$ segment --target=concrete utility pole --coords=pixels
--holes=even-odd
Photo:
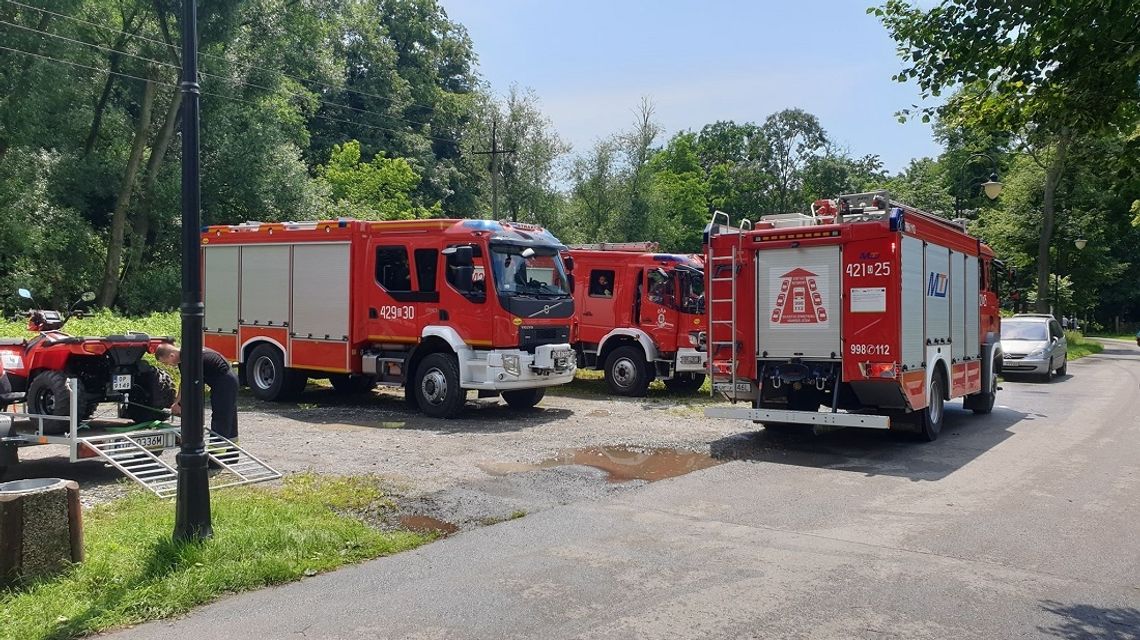
[[[492,123],[491,146],[490,150],[478,151],[474,152],[475,154],[491,156],[490,164],[490,168],[492,183],[492,205],[493,219],[500,220],[498,200],[500,175],[499,160],[499,156],[505,154],[513,154],[517,151],[513,148],[509,149],[500,149],[498,145],[497,126],[497,116],[495,116]]]
[[[182,79],[180,85],[182,96],[182,238],[181,383],[182,427],[180,451],[177,455],[177,486],[174,541],[199,541],[212,537],[207,453],[204,444],[204,399],[202,374],[203,316],[200,228],[200,186],[199,109],[200,87],[197,81],[197,23],[196,0],[184,0],[182,27]]]

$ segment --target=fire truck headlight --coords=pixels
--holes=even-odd
[[[702,349],[704,348],[706,337],[704,331],[692,331],[688,335],[691,346]]]
[[[519,376],[521,372],[520,365],[520,361],[518,355],[502,355],[502,361],[504,370],[508,373],[515,376]]]

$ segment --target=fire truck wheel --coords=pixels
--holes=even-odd
[[[610,353],[606,360],[604,374],[605,380],[612,393],[619,395],[638,397],[645,396],[651,380],[646,362],[640,347],[628,345],[617,348]]]
[[[29,412],[35,414],[58,416],[68,416],[70,412],[71,391],[67,389],[67,380],[65,374],[60,371],[44,371],[35,377],[28,386],[27,401]],[[43,424],[44,432],[52,435],[68,432],[69,426],[66,421],[45,420]],[[76,380],[77,386],[76,392],[83,398],[83,391],[82,382]],[[84,417],[88,407],[84,406],[80,408],[80,418]]]
[[[987,414],[992,412],[996,399],[997,387],[998,387],[996,370],[991,372],[988,390],[977,394],[966,396],[963,403],[964,408],[972,410],[976,414]],[[995,366],[999,363],[995,362]]]
[[[285,367],[283,355],[278,348],[268,344],[262,344],[253,350],[247,362],[247,384],[256,398],[267,401],[284,400],[299,395],[304,389],[308,378],[303,374]]]
[[[337,374],[339,375],[331,375],[329,379],[335,391],[342,394],[358,394],[367,392],[372,390],[377,386],[377,381],[375,377],[363,375]]]
[[[545,388],[535,388],[522,390],[504,391],[501,394],[503,399],[512,409],[521,410],[531,409],[541,401],[545,394]]]
[[[928,390],[928,407],[914,414],[917,419],[918,434],[921,439],[930,442],[938,438],[943,424],[944,416],[944,398],[943,391],[945,383],[943,375],[939,369],[932,378]]]
[[[457,416],[462,410],[466,400],[466,391],[461,388],[458,367],[455,356],[447,353],[432,353],[423,358],[416,371],[414,387],[417,402],[421,411],[429,416],[439,418],[452,418]]]
[[[683,393],[694,392],[700,389],[706,378],[705,374],[685,373],[678,373],[671,379],[664,381],[666,388],[673,392]]]

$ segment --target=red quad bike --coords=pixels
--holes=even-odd
[[[69,318],[83,315],[78,305],[95,299],[89,291],[65,315],[55,310],[35,309],[28,311],[28,330],[39,334],[30,340],[0,338],[0,411],[11,403],[26,401],[28,413],[59,416],[69,416],[72,390],[66,385],[69,378],[77,379],[79,418],[83,420],[91,417],[99,403],[116,402],[119,406],[118,416],[138,422],[166,419],[175,396],[174,384],[170,375],[143,360],[143,354],[153,353],[159,344],[174,342],[170,337],[152,337],[144,333],[90,337],[72,336],[61,331]],[[66,432],[69,425],[60,421],[44,421],[44,432],[55,434]],[[31,292],[20,288],[19,296],[32,300]]]

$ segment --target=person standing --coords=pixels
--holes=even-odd
[[[238,440],[237,411],[237,400],[239,381],[229,362],[217,352],[208,348],[203,348],[203,365],[202,369],[203,383],[210,388],[211,423],[210,430],[234,442]],[[155,356],[158,361],[171,366],[181,366],[181,353],[179,348],[171,344],[163,343],[156,348]],[[171,411],[176,415],[180,415],[180,387]]]

